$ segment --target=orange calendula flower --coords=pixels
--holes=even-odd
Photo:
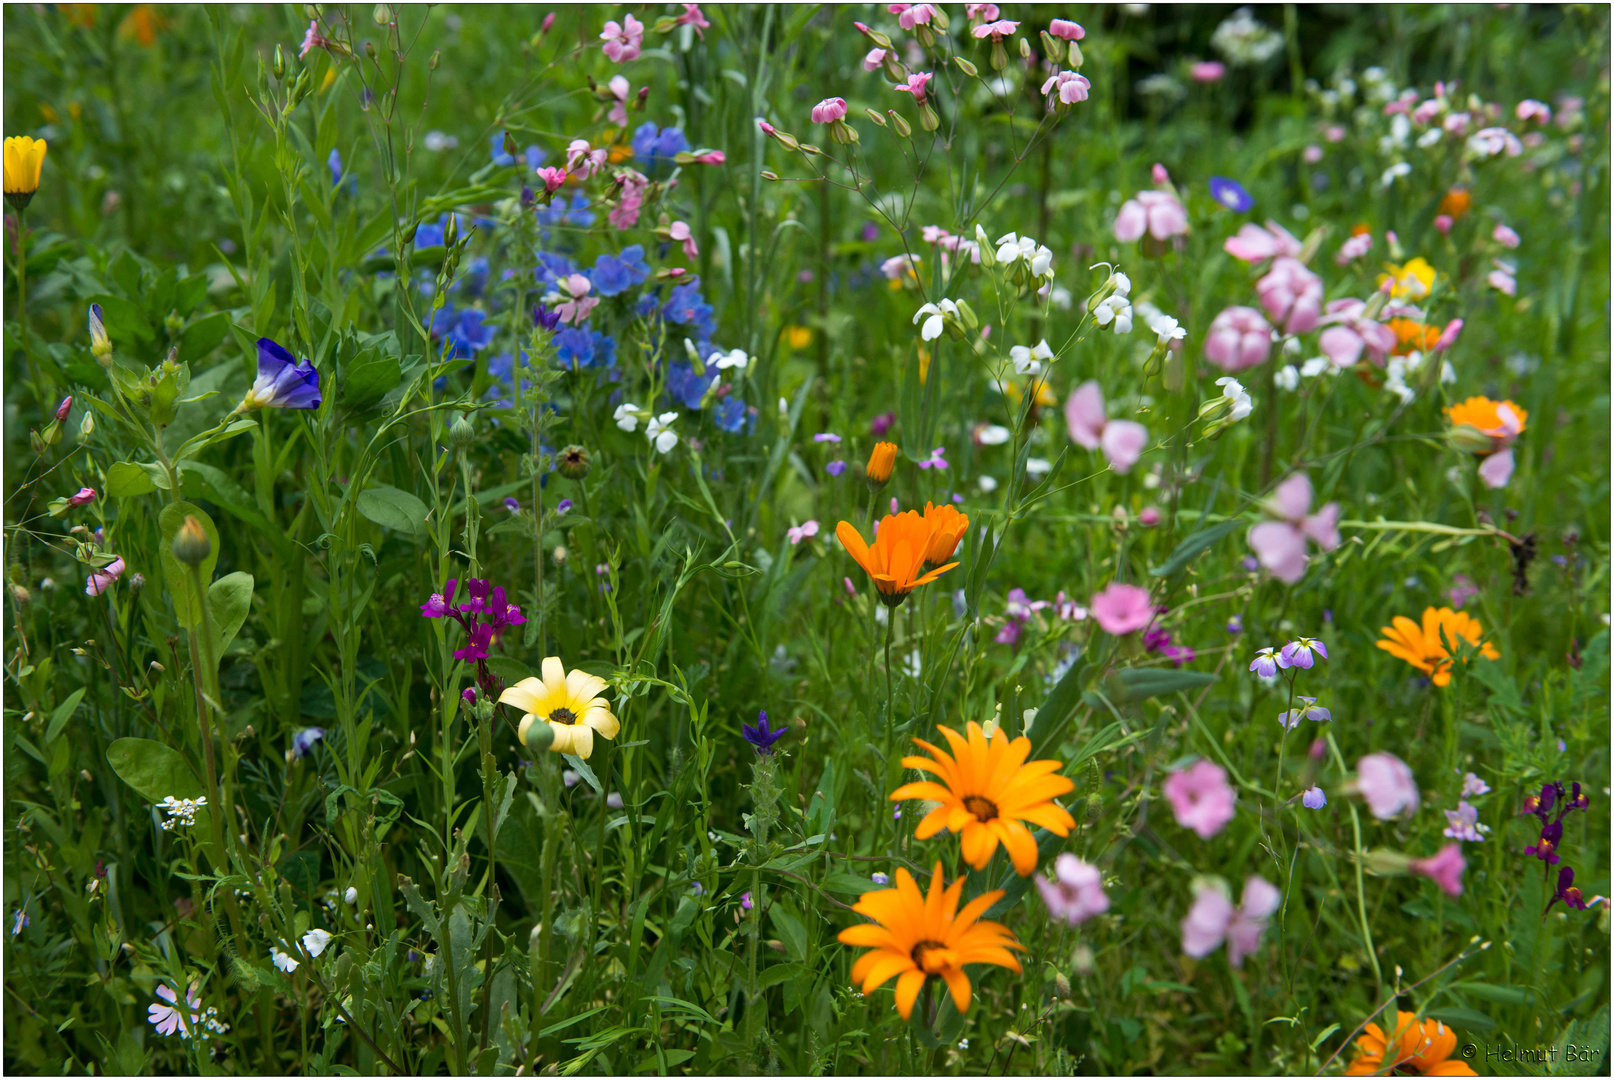
[[[1358,223],[1352,227],[1350,234],[1352,237],[1371,234],[1372,230],[1370,226],[1365,223]]]
[[[934,581],[943,573],[957,565],[956,561],[930,568],[926,562],[935,524],[911,509],[901,514],[886,515],[878,524],[875,543],[866,545],[857,528],[843,520],[837,526],[836,535],[848,552],[871,577],[884,603],[891,607],[899,606],[914,588]],[[968,516],[960,515],[967,529]]]
[[[1509,400],[1495,401],[1486,397],[1475,396],[1445,410],[1453,426],[1468,425],[1493,438],[1511,439],[1524,431],[1528,415],[1527,411]]]
[[[811,328],[794,324],[786,329],[786,339],[792,349],[803,349],[810,345],[813,339],[813,332]]]
[[[136,4],[130,10],[128,14],[119,25],[118,32],[120,36],[134,38],[142,48],[151,48],[154,44],[158,33],[167,28],[167,22],[157,11],[154,4]]]
[[[1456,1045],[1456,1035],[1438,1020],[1426,1019],[1420,1023],[1414,1013],[1398,1011],[1395,1027],[1390,1037],[1375,1023],[1365,1025],[1364,1034],[1356,1040],[1358,1055],[1346,1070],[1344,1075],[1357,1076],[1388,1074],[1435,1076],[1476,1076],[1475,1071],[1464,1062],[1448,1060]]]
[[[1389,320],[1386,325],[1396,334],[1397,344],[1393,351],[1393,355],[1407,355],[1413,352],[1427,352],[1434,348],[1440,339],[1442,332],[1440,327],[1429,325],[1406,317],[1397,317]]]
[[[1481,623],[1465,612],[1444,608],[1427,607],[1423,614],[1421,626],[1406,616],[1396,616],[1391,627],[1380,627],[1385,639],[1375,642],[1377,646],[1429,675],[1436,686],[1443,687],[1450,683],[1451,654],[1448,644],[1455,646],[1459,640],[1480,646],[1480,655],[1486,659],[1498,659],[1500,654],[1490,642],[1480,643],[1484,632]]]
[[[969,522],[968,516],[960,512],[952,505],[935,506],[927,501],[923,519],[932,525],[933,531],[925,556],[925,567],[933,567],[949,562],[968,528]]]
[[[1438,212],[1449,216],[1454,219],[1460,218],[1468,212],[1472,203],[1472,196],[1468,190],[1460,188],[1451,188],[1442,198],[1439,205]]]
[[[1025,951],[1009,929],[999,923],[979,918],[1005,894],[1000,889],[983,893],[958,910],[965,878],[944,886],[940,861],[936,862],[927,897],[904,867],[896,869],[896,888],[864,893],[852,909],[875,921],[843,929],[838,938],[843,944],[871,948],[852,965],[851,978],[866,995],[896,976],[896,1006],[902,1019],[909,1019],[918,996],[929,978],[940,977],[946,984],[959,1013],[967,1012],[971,1002],[971,984],[963,968],[968,964],[991,963],[1020,973],[1021,965],[1009,949]]]
[[[930,772],[940,779],[905,784],[890,796],[893,801],[920,799],[941,803],[918,824],[914,836],[923,841],[944,828],[960,833],[963,859],[977,870],[985,868],[1001,841],[1019,875],[1027,876],[1036,871],[1038,849],[1026,821],[1065,837],[1074,826],[1074,818],[1052,800],[1075,789],[1073,780],[1053,774],[1064,766],[1057,760],[1026,761],[1032,745],[1025,735],[1011,741],[1001,727],[995,727],[990,740],[975,721],[967,725],[967,738],[946,727],[939,728],[954,753],[950,755],[924,740],[913,740],[932,757],[904,757],[903,766]]]
[[[877,487],[882,486],[889,480],[899,453],[897,445],[888,441],[882,441],[877,443],[871,452],[866,468],[866,477],[869,483]]]

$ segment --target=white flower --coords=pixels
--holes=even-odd
[[[358,891],[355,887],[351,886],[346,889],[344,896],[345,901],[350,905],[356,904],[358,897]]]
[[[1416,146],[1426,149],[1440,143],[1444,133],[1441,128],[1432,128],[1416,139]]]
[[[679,436],[670,428],[678,418],[677,412],[665,412],[653,418],[648,422],[646,430],[647,439],[654,444],[658,452],[666,454],[678,444]]]
[[[1052,306],[1065,311],[1069,311],[1074,300],[1069,289],[1061,285],[1055,285],[1050,289],[1049,299]]]
[[[990,475],[983,474],[978,477],[978,486],[982,493],[992,493],[998,486],[998,481]]]
[[[1311,378],[1330,371],[1338,371],[1327,357],[1318,356],[1305,360],[1300,369],[1300,374],[1304,377]]]
[[[1184,339],[1186,332],[1175,318],[1161,314],[1150,322],[1150,327],[1157,335],[1157,344],[1166,344],[1170,341]]]
[[[999,239],[996,254],[997,261],[1003,264],[1006,269],[1012,269],[1022,261],[1028,266],[1032,277],[1051,277],[1053,255],[1050,249],[1030,237],[1022,237],[1012,232]]]
[[[1285,365],[1274,374],[1274,382],[1276,386],[1286,391],[1294,391],[1299,385],[1299,371],[1292,365]]]
[[[439,152],[457,147],[458,143],[457,137],[451,136],[437,130],[427,131],[423,139],[423,144],[426,149],[435,152]]]
[[[1468,139],[1467,148],[1470,155],[1480,158],[1488,158],[1504,153],[1510,157],[1517,157],[1522,153],[1523,145],[1516,135],[1502,127],[1490,127],[1478,131]]]
[[[1380,184],[1381,188],[1388,188],[1398,179],[1411,174],[1412,166],[1405,161],[1392,164],[1381,176]]]
[[[1038,458],[1028,458],[1026,462],[1026,471],[1028,476],[1039,476],[1044,475],[1053,469],[1052,462],[1046,459]]]
[[[1008,428],[1001,425],[984,424],[975,431],[974,436],[977,443],[984,446],[997,446],[1008,442],[1012,435]]]
[[[778,412],[781,418],[788,417],[789,409],[789,403],[785,397],[781,396],[778,400]]]
[[[276,948],[271,948],[271,957],[275,967],[288,974],[294,972],[300,964],[298,960]]]
[[[1117,334],[1128,334],[1132,327],[1132,311],[1131,306],[1125,295],[1119,289],[1095,306],[1093,314],[1094,320],[1099,326],[1108,327],[1112,325]]]
[[[734,369],[741,372],[746,368],[751,359],[742,349],[736,348],[725,354],[718,354],[714,364],[717,369],[722,370]]]
[[[1255,19],[1249,7],[1242,7],[1219,25],[1210,39],[1210,44],[1230,62],[1236,65],[1253,65],[1263,63],[1283,48],[1284,36]]]
[[[1019,376],[1040,374],[1043,362],[1052,361],[1054,356],[1045,338],[1034,347],[1013,346],[1010,351],[1011,359]]]
[[[613,415],[613,420],[620,429],[629,432],[635,431],[639,421],[639,405],[625,402],[616,408]]]
[[[939,337],[945,328],[946,321],[950,316],[955,322],[962,323],[958,308],[954,302],[944,298],[938,303],[927,303],[920,308],[912,320],[916,325],[922,317],[928,316],[921,328],[921,336],[923,341],[931,341]]]
[[[1129,296],[1131,285],[1129,277],[1124,273],[1117,270],[1113,272],[1106,282],[1107,286],[1113,286],[1114,293],[1122,297]]]
[[[302,945],[310,957],[317,957],[326,949],[332,939],[332,934],[322,929],[313,929],[302,936]]]
[[[1230,420],[1237,421],[1249,416],[1253,409],[1252,399],[1237,379],[1230,377],[1216,379],[1216,385],[1223,387],[1223,398],[1230,410]]]

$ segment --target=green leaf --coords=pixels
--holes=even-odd
[[[1453,1026],[1459,1027],[1465,1030],[1483,1033],[1494,1029],[1499,1025],[1485,1014],[1472,1009],[1452,1006],[1428,1011],[1427,1016]]]
[[[362,515],[378,525],[414,535],[424,535],[426,531],[427,508],[421,500],[412,494],[393,487],[383,485],[367,489],[359,494],[356,501],[357,508]]]
[[[87,688],[81,687],[69,695],[53,712],[44,739],[47,746],[55,740],[75,712],[83,697]]]
[[[203,785],[179,752],[164,744],[149,739],[123,738],[114,742],[107,750],[107,760],[118,776],[149,803],[157,803],[169,796],[181,799],[194,799],[206,794]]]
[[[207,356],[225,339],[229,332],[230,321],[227,312],[216,312],[194,322],[184,329],[178,344],[180,359],[193,363]]]
[[[1151,697],[1199,688],[1213,684],[1217,681],[1217,676],[1211,673],[1159,668],[1129,668],[1121,671],[1114,677],[1114,691],[1110,696],[1116,703],[1140,701]]]
[[[587,763],[574,755],[564,753],[563,758],[574,771],[598,794],[603,794],[603,787],[598,778]]]
[[[341,384],[341,397],[344,404],[353,409],[365,409],[377,403],[401,382],[401,367],[398,357],[378,354],[374,349],[365,349],[346,366]]]
[[[1167,577],[1182,572],[1196,557],[1245,525],[1243,518],[1234,518],[1200,530],[1184,539],[1161,566],[1151,569],[1150,574],[1157,577]]]
[[[105,492],[115,498],[124,498],[148,494],[156,490],[156,486],[145,465],[132,462],[117,462],[107,468],[105,475]]]
[[[1449,986],[1447,990],[1503,1004],[1518,1005],[1529,1004],[1532,995],[1526,988],[1512,985],[1469,982],[1459,982]]]
[[[220,540],[216,527],[209,516],[199,506],[182,501],[165,506],[159,520],[162,539],[160,553],[164,574],[180,625],[188,629],[200,624],[202,616],[202,596],[193,583],[191,568],[180,562],[172,553],[172,541],[188,516],[198,517],[210,542],[210,553],[197,568],[202,583],[210,580],[219,555]]]
[[[224,576],[212,583],[208,590],[207,602],[213,637],[213,653],[215,666],[221,661],[224,654],[237,635],[249,612],[255,583],[252,574],[238,571]]]

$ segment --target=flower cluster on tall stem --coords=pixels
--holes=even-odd
[[[527,622],[518,605],[508,603],[503,586],[490,587],[487,579],[468,579],[463,582],[465,602],[454,605],[459,579],[449,579],[441,593],[434,593],[420,608],[423,618],[453,618],[467,633],[467,642],[453,653],[454,657],[475,664],[477,685],[484,694],[497,697],[504,684],[487,666],[491,647],[509,627]]]

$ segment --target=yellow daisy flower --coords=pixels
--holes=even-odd
[[[525,711],[518,733],[523,745],[527,745],[535,724],[546,723],[553,735],[551,750],[586,760],[592,755],[595,733],[607,739],[615,739],[621,726],[604,698],[596,696],[608,686],[604,679],[577,669],[567,673],[559,657],[547,657],[541,665],[542,679],[529,677],[504,690],[499,701]]]

